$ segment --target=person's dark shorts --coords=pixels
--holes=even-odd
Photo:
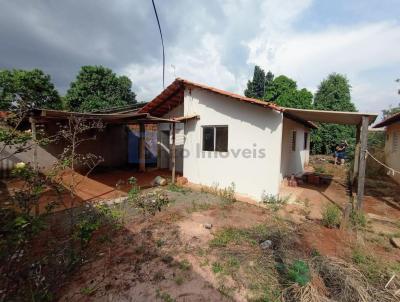
[[[345,152],[335,152],[336,157],[339,159],[345,159]]]

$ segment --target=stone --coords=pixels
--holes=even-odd
[[[399,248],[400,250],[400,238],[398,238],[392,237],[390,240],[390,241],[394,247]]]
[[[188,179],[186,177],[180,176],[178,177],[177,177],[176,181],[177,185],[181,185],[181,186],[186,184],[188,183]]]
[[[263,249],[269,249],[272,245],[272,241],[270,240],[266,240],[260,244],[260,247]]]
[[[205,227],[203,228],[210,229],[214,226],[210,223],[205,223],[204,226]]]
[[[160,176],[156,176],[151,183],[153,187],[154,186],[163,186],[167,184],[167,180],[164,178]]]

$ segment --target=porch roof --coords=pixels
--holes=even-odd
[[[342,124],[351,125],[360,125],[362,121],[362,117],[364,116],[368,117],[369,124],[373,123],[378,115],[374,113],[350,112],[334,111],[316,110],[306,109],[283,108],[283,113],[303,120],[315,122],[326,123]]]
[[[399,112],[385,119],[379,123],[374,126],[373,128],[379,128],[387,126],[400,121],[400,112]]]
[[[72,117],[79,117],[90,120],[101,120],[106,123],[111,124],[119,124],[142,123],[176,123],[177,121],[170,119],[156,117],[152,116],[148,113],[141,113],[128,111],[123,113],[93,113],[71,112],[58,110],[42,109],[35,109],[31,111],[31,117],[40,122],[45,122],[51,120],[55,121],[59,121],[66,120]]]

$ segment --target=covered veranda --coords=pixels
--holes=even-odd
[[[162,176],[170,179],[173,183],[175,180],[175,172],[174,161],[172,160],[172,171],[164,169],[150,168],[146,168],[146,161],[145,157],[146,149],[146,124],[156,124],[163,123],[170,124],[171,129],[175,130],[175,124],[182,121],[173,119],[155,117],[147,113],[138,113],[137,110],[126,111],[122,113],[90,113],[68,112],[55,110],[41,109],[31,110],[29,120],[33,138],[36,141],[39,125],[46,125],[50,128],[57,124],[67,124],[70,119],[80,118],[86,121],[101,121],[105,128],[108,126],[121,126],[121,130],[124,126],[135,125],[139,125],[140,131],[138,151],[139,157],[139,166],[136,168],[130,167],[129,165],[96,170],[87,175],[79,170],[75,171],[64,171],[63,182],[66,187],[70,184],[73,177],[79,180],[76,190],[76,194],[79,201],[84,202],[93,201],[101,199],[112,199],[125,196],[129,190],[128,178],[132,177],[136,178],[139,186],[143,188],[150,187],[153,179],[157,176]],[[38,170],[41,166],[41,161],[44,153],[50,153],[34,143],[31,154],[31,164]],[[94,153],[113,147],[109,145],[97,137],[97,138],[89,143],[94,145],[89,148],[86,146],[82,148],[81,152],[88,151]],[[171,151],[171,159],[174,158],[175,146],[175,140],[172,134]],[[48,161],[56,161],[58,154],[47,154]],[[121,150],[128,147],[121,140]],[[114,133],[107,133],[102,136],[112,136]],[[92,131],[98,131],[96,128]],[[115,144],[115,138],[112,143]],[[51,194],[47,198],[51,198]]]
[[[356,126],[356,140],[354,160],[354,166],[351,172],[350,186],[351,188],[355,187],[356,197],[356,208],[361,209],[363,204],[364,196],[366,163],[368,139],[368,128],[375,120],[378,114],[355,112],[325,111],[318,110],[284,108],[283,111],[284,116],[305,120],[318,123],[326,123]]]

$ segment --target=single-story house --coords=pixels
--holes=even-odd
[[[279,194],[280,186],[285,177],[302,174],[309,160],[310,144],[310,131],[317,126],[309,120],[361,125],[362,116],[366,116],[366,122],[371,123],[377,115],[310,110],[283,108],[272,103],[250,98],[186,80],[178,78],[153,100],[139,110],[139,113],[147,113],[155,117],[178,120],[182,123],[176,125],[175,144],[176,148],[175,163],[176,170],[185,176],[191,183],[222,188],[235,184],[236,192],[259,201],[263,194],[274,195]],[[159,149],[158,154],[158,168],[171,168],[171,157],[172,125],[160,123],[158,134]]]
[[[386,127],[385,153],[385,162],[388,166],[397,171],[400,171],[400,112],[385,119],[373,127],[376,128]],[[400,174],[389,170],[388,174],[394,178],[400,184]]]

